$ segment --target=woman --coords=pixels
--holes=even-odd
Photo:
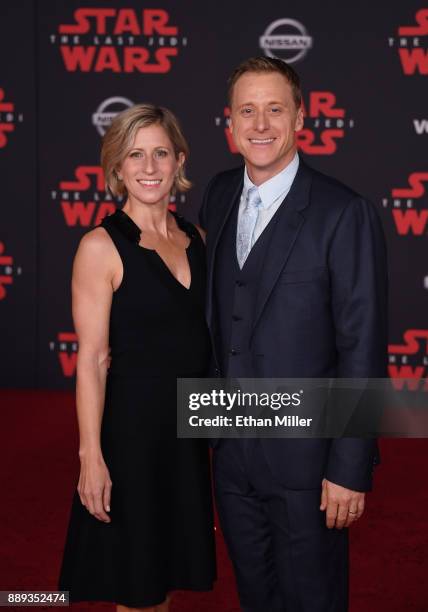
[[[76,255],[73,272],[73,315],[79,342],[77,369],[77,409],[80,437],[81,473],[73,505],[60,580],[61,589],[70,591],[71,601],[116,601],[117,609],[168,612],[168,593],[177,589],[210,590],[216,574],[208,449],[204,440],[176,439],[176,378],[204,376],[209,358],[209,341],[204,316],[205,251],[199,230],[168,210],[171,193],[191,187],[182,170],[189,150],[174,115],[165,108],[144,104],[128,109],[115,118],[104,139],[101,158],[108,188],[114,195],[127,197],[125,205],[83,237]]]

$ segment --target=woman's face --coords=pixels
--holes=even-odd
[[[131,148],[118,171],[118,176],[123,182],[127,190],[129,199],[133,199],[145,204],[169,203],[171,190],[178,170],[184,162],[184,154],[180,152],[178,160],[176,158],[173,146],[163,127],[156,125],[140,128],[137,133]]]

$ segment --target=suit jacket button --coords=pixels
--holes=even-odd
[[[242,287],[245,286],[245,283],[239,280],[238,281],[237,279],[236,284],[238,287]]]
[[[235,356],[239,354],[239,351],[235,350],[236,349],[231,349],[230,351],[230,355]]]
[[[232,318],[233,321],[238,322],[236,321],[241,321],[242,319],[243,318],[237,315],[233,315]]]

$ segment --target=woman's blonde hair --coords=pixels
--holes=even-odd
[[[174,114],[166,108],[149,104],[138,104],[118,114],[113,120],[103,139],[101,154],[101,164],[104,172],[106,187],[114,196],[124,196],[128,193],[123,182],[119,180],[117,172],[126,156],[132,147],[139,129],[153,125],[159,125],[164,129],[173,146],[176,160],[182,152],[187,160],[189,155],[189,148],[178,121]],[[173,189],[183,192],[189,190],[193,184],[186,178],[183,164],[178,170]]]

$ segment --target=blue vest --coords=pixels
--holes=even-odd
[[[242,269],[239,268],[236,255],[236,239],[239,199],[233,209],[226,223],[217,248],[214,282],[214,338],[222,377],[254,377],[253,359],[250,350],[250,340],[259,280],[263,270],[265,252],[275,225],[283,205],[281,205],[254,245]]]

